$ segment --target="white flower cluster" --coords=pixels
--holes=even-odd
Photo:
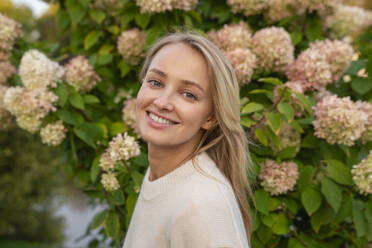
[[[265,20],[271,23],[279,21],[287,17],[291,16],[294,12],[293,10],[294,8],[293,0],[270,0],[269,2],[269,6],[267,10],[264,14]]]
[[[140,154],[140,148],[134,137],[130,136],[126,133],[122,134],[119,134],[115,137],[109,142],[109,146],[102,155],[100,160],[99,165],[105,172],[114,174],[116,163],[120,161],[124,162]],[[106,185],[102,182],[103,178],[102,178],[101,182],[106,189],[107,190],[109,190],[113,187],[108,186],[107,189],[108,182],[113,180],[105,180]],[[110,178],[112,179],[112,175]]]
[[[109,191],[113,191],[119,189],[120,187],[119,183],[114,173],[110,172],[106,173],[103,173],[101,177],[101,183],[106,190]]]
[[[5,84],[10,77],[16,72],[16,68],[9,62],[11,61],[6,60],[4,61],[0,61],[0,85],[3,84]]]
[[[144,53],[146,42],[146,33],[142,31],[141,31],[137,28],[133,28],[129,30],[127,30],[122,32],[117,41],[117,48],[119,52],[123,57],[123,58],[128,64],[135,65],[139,62],[142,57],[144,57]]]
[[[10,53],[14,45],[16,38],[24,36],[23,35],[23,33],[21,29],[21,25],[13,20],[0,13],[0,60],[6,60],[10,57]]]
[[[296,153],[300,150],[301,140],[301,136],[300,132],[290,125],[284,122],[281,126],[279,133],[277,135],[280,141],[280,146],[278,149],[275,144],[271,143],[270,142],[270,146],[276,154],[282,150],[288,147],[295,147]]]
[[[41,127],[40,134],[42,142],[43,143],[52,146],[56,146],[60,144],[65,138],[67,130],[63,124],[64,123],[60,120],[54,123],[51,123],[42,128]]]
[[[167,11],[170,11],[174,9],[179,9],[187,11],[191,10],[195,8],[198,2],[198,0],[136,0],[137,7],[138,5],[141,13],[159,13]]]
[[[101,79],[95,72],[93,67],[89,64],[87,59],[81,55],[71,59],[65,66],[65,78],[66,82],[72,86],[78,91],[82,92],[86,92],[94,88]]]
[[[4,96],[8,88],[8,87],[5,86],[0,84],[0,131],[4,131],[10,129],[13,125],[12,121],[12,117],[10,113],[5,109],[4,102],[3,103]]]
[[[136,132],[137,137],[140,137],[140,135],[137,124],[136,123],[136,99],[134,98],[132,98],[125,101],[124,106],[122,110],[122,118],[125,124],[129,126],[134,129],[135,134]]]
[[[269,6],[270,2],[270,0],[227,0],[227,4],[231,6],[233,14],[234,13],[242,13],[247,16],[261,13],[261,12]]]
[[[49,86],[53,88],[57,86],[57,82],[61,79],[64,73],[64,69],[57,63],[51,60],[46,56],[42,53],[35,49],[27,51],[23,56],[19,68],[19,74],[21,78],[23,84],[26,88],[32,90],[34,89],[47,90]]]
[[[351,171],[353,180],[359,190],[360,194],[366,195],[371,194],[372,194],[372,152],[370,152],[370,154],[358,164],[354,165]]]

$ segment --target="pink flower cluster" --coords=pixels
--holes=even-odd
[[[329,29],[333,38],[342,38],[348,35],[351,35],[363,29],[367,24],[367,11],[362,8],[354,6],[348,6],[339,4],[335,7],[332,15],[328,15],[325,19],[325,27]]]
[[[7,60],[3,61],[0,60],[0,85],[3,84],[5,84],[10,77],[16,72],[16,68],[8,61]]]
[[[269,6],[270,2],[270,0],[227,0],[227,4],[230,5],[233,13],[242,13],[247,16],[261,13],[264,10]]]
[[[217,46],[222,50],[227,58],[228,58],[234,69],[238,79],[241,84],[249,83],[252,77],[253,71],[256,67],[256,55],[249,49],[251,40],[251,32],[250,28],[246,22],[240,21],[242,22],[226,25],[218,31],[212,30],[207,33],[208,38]]]
[[[99,166],[105,171],[114,171],[116,163],[120,161],[125,161],[140,154],[140,150],[139,146],[134,137],[130,136],[126,133],[122,134],[119,134],[115,137],[109,142],[109,146],[104,153],[103,153],[99,162]]]
[[[179,9],[187,11],[194,9],[196,6],[198,1],[196,0],[136,0],[136,4],[140,7],[140,12],[143,13],[159,13],[174,9]]]
[[[281,20],[292,15],[294,11],[292,11],[294,8],[293,0],[270,0],[269,2],[269,6],[267,10],[264,15],[266,21],[270,23],[276,22]]]
[[[43,118],[51,111],[55,111],[56,109],[54,105],[58,99],[52,92],[44,90],[38,89],[29,89],[22,87],[16,86],[18,87],[10,87],[6,92],[4,98],[4,106],[11,114],[15,116],[18,126],[32,133],[36,131],[40,128]]]
[[[282,72],[286,70],[289,65],[293,63],[294,59],[294,48],[291,42],[291,37],[287,31],[280,27],[268,27],[260,30],[256,32],[252,38],[251,44],[251,48],[253,52],[257,57],[257,65],[259,70],[266,71],[273,71]]]
[[[10,129],[13,125],[12,121],[12,117],[10,113],[5,109],[4,102],[4,97],[8,87],[5,86],[0,84],[0,131],[4,131]]]
[[[127,63],[132,65],[136,65],[144,55],[144,53],[146,42],[146,33],[145,33],[141,31],[137,28],[132,28],[134,29],[127,30],[122,32],[117,41],[117,47],[119,52],[123,57],[123,58]]]
[[[357,101],[356,104],[357,108],[363,112],[367,117],[366,124],[366,128],[364,132],[362,133],[361,138],[362,142],[365,143],[371,141],[372,141],[372,103],[361,101]]]
[[[265,191],[268,191],[271,195],[275,195],[284,194],[294,189],[294,187],[299,176],[298,167],[296,163],[292,162],[283,162],[279,164],[272,160],[268,159],[260,164],[261,169],[260,170],[259,176],[258,176]]]
[[[136,122],[136,100],[137,99],[133,98],[125,101],[124,106],[122,110],[122,118],[125,124],[129,126],[134,129],[135,134],[136,132],[137,137],[140,137],[139,131]]]
[[[354,165],[351,171],[353,180],[355,183],[360,193],[360,194],[365,195],[372,194],[372,152],[370,152],[370,154],[358,164]]]
[[[324,139],[331,144],[342,144],[348,146],[352,146],[357,139],[359,139],[365,130],[365,126],[367,121],[367,115],[358,108],[357,104],[351,101],[349,97],[339,98],[334,95],[324,97],[314,108],[316,119],[313,123],[315,130],[315,135],[320,138]]]
[[[317,41],[311,44],[309,48],[300,53],[297,59],[287,68],[286,73],[287,77],[292,81],[302,82],[305,89],[313,88],[314,89],[318,89],[324,87],[328,84],[339,80],[348,68],[352,60],[354,51],[352,46],[342,41],[336,40],[332,41],[327,39],[323,41]]]
[[[335,6],[341,3],[341,0],[294,0],[295,4],[296,7],[297,5],[298,12],[302,13],[308,10],[309,12],[318,11],[322,13],[328,12],[332,10]]]
[[[87,59],[81,55],[71,59],[65,66],[65,79],[67,83],[74,87],[77,91],[82,92],[87,92],[94,88],[101,79],[95,72],[93,67],[89,64]]]
[[[5,60],[9,58],[10,54],[11,51],[14,45],[16,38],[21,37],[23,36],[23,32],[21,28],[21,25],[13,20],[0,13],[0,28],[1,26],[0,33],[0,60]]]

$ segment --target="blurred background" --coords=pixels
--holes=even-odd
[[[15,128],[7,132],[0,132],[0,248],[13,247],[86,247],[88,241],[92,237],[83,237],[89,222],[97,212],[101,211],[105,207],[89,201],[76,182],[70,180],[62,166],[57,166],[63,163],[65,158],[57,150],[42,144],[39,138],[19,128]],[[63,34],[58,35],[55,15],[59,6],[52,1],[30,0],[0,0],[0,12],[14,19],[22,24],[25,35],[25,39],[31,42],[46,42],[52,44],[57,41],[63,39]],[[345,0],[346,4],[372,9],[372,0]]]

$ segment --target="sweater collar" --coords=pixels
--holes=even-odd
[[[143,181],[141,189],[141,194],[145,200],[150,200],[163,193],[170,189],[174,189],[174,186],[182,184],[190,179],[191,177],[196,171],[193,164],[192,159],[191,159],[186,162],[172,171],[165,175],[153,181],[150,181],[149,178],[150,167],[148,167],[145,175]],[[199,166],[203,169],[208,165],[214,164],[214,163],[205,151],[200,154],[196,155],[195,159]]]

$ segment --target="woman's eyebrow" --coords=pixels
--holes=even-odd
[[[196,87],[204,93],[204,89],[197,83],[189,80],[181,80],[182,83],[188,85],[194,86]],[[151,71],[156,73],[165,78],[167,78],[167,74],[164,72],[160,70],[155,68],[152,68],[148,71],[151,72]]]

